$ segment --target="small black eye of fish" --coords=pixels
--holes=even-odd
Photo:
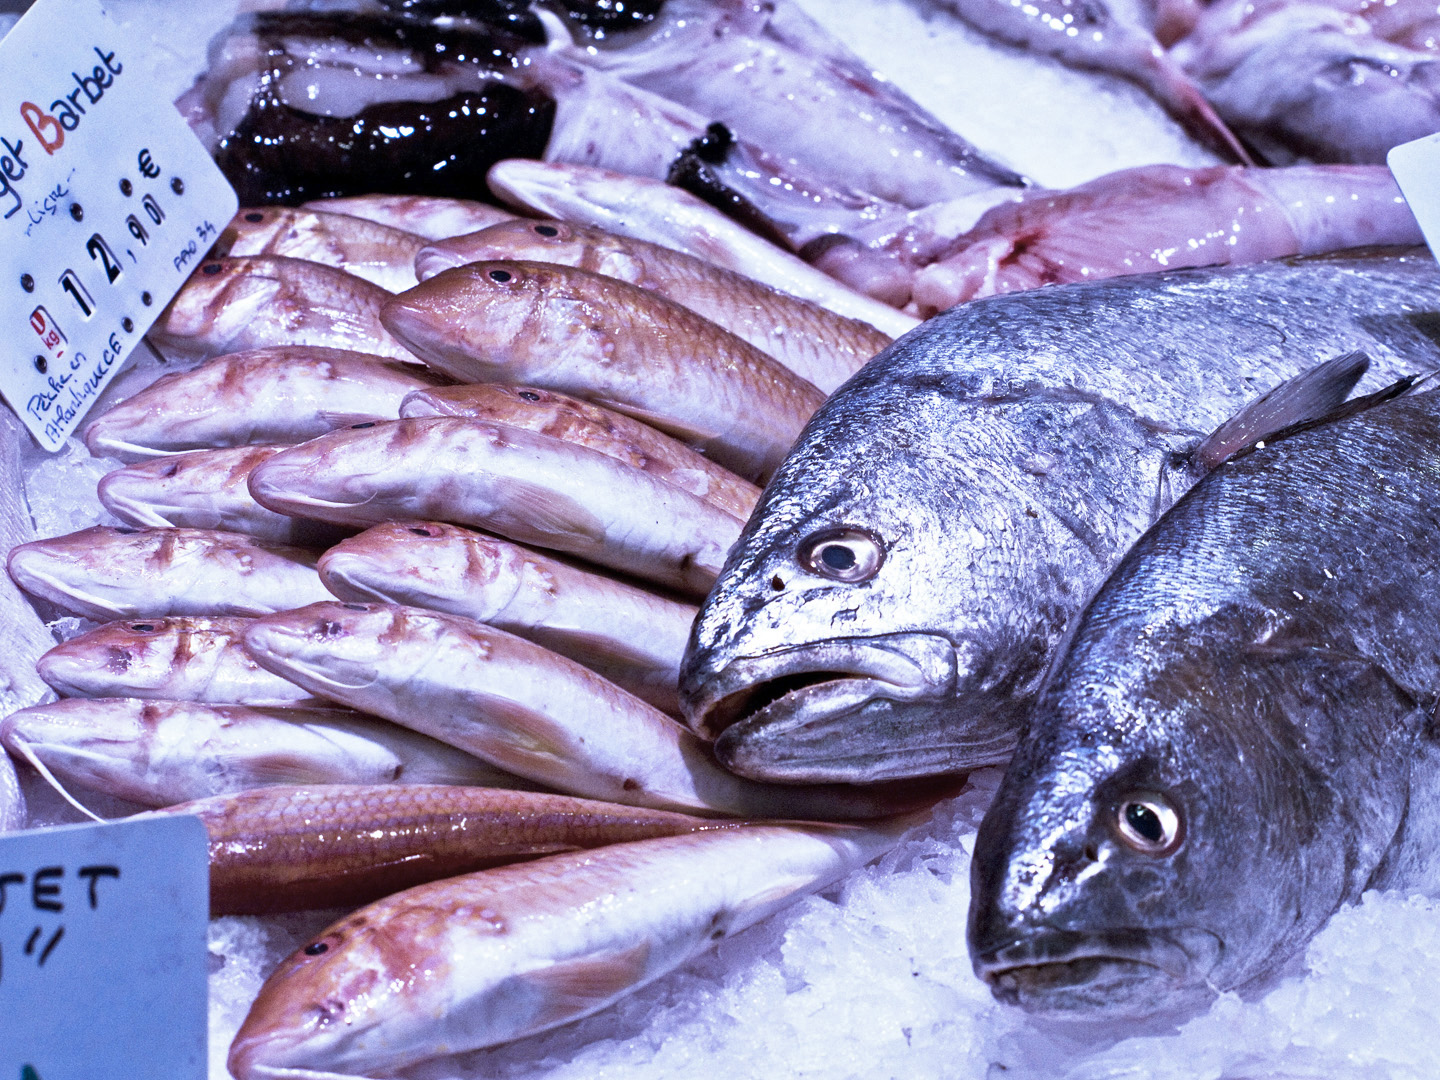
[[[264,219],[264,214],[257,211],[247,212],[245,216],[245,220],[250,223],[261,223]]]
[[[847,583],[861,583],[869,580],[877,573],[884,561],[885,549],[877,537],[865,530],[854,528],[835,528],[815,533],[805,539],[798,548],[797,557],[802,566],[820,576]]]
[[[1116,828],[1121,840],[1138,852],[1149,855],[1167,855],[1177,850],[1184,835],[1179,815],[1166,796],[1151,792],[1139,792],[1130,795],[1120,803],[1117,815]]]
[[[410,527],[408,531],[417,536],[429,537],[433,535],[431,530],[427,527],[415,526],[417,527]]]
[[[559,231],[556,227],[548,225],[537,225],[534,230],[539,235],[547,237],[553,237],[558,236]]]
[[[129,624],[129,629],[136,632],[143,633],[149,633],[154,632],[157,628],[154,623],[146,622],[137,622]]]
[[[498,270],[491,270],[488,276],[494,281],[503,283],[511,280],[512,276],[508,271]]]
[[[520,391],[518,396],[523,399],[529,401],[541,401],[541,395],[533,391],[525,390]]]
[[[304,950],[305,955],[314,956],[321,955],[328,951],[329,945],[323,942],[314,942],[306,946]]]
[[[364,604],[352,603],[342,603],[341,605],[343,609],[354,611],[367,611],[368,607]]]
[[[221,264],[217,263],[209,263],[202,267],[202,273],[208,276],[212,276],[221,272],[223,268]]]

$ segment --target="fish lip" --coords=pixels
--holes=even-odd
[[[998,945],[972,953],[972,967],[998,1000],[1036,1013],[1072,1018],[1082,1011],[1094,1011],[1084,992],[1097,976],[1109,975],[1130,983],[1162,981],[1172,987],[1172,994],[1151,995],[1131,1009],[1122,999],[1106,1004],[1106,1010],[1146,1016],[1164,1006],[1167,998],[1189,989],[1208,987],[1208,977],[1218,963],[1224,946],[1216,934],[1196,927],[1121,927],[1097,931],[1046,930],[1015,937]]]
[[[698,734],[713,740],[737,724],[753,724],[778,717],[803,701],[827,713],[850,712],[876,697],[908,702],[942,699],[955,690],[957,666],[954,644],[942,635],[929,632],[903,632],[894,634],[834,639],[775,649],[734,658],[711,677],[697,683],[697,673],[689,671],[682,690],[682,710],[687,721]]]

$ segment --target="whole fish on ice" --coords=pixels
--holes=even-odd
[[[1440,684],[1440,636],[1436,629],[1440,556],[1432,539],[1440,525],[1440,393],[1402,397],[1264,441],[1201,481],[1137,543],[1089,604],[1034,713],[975,842],[969,942],[976,972],[1001,1000],[1050,1016],[1114,1018],[1195,1005],[1284,970],[1337,909],[1370,889],[1440,890],[1440,745],[1432,712]]]
[[[1186,271],[1056,287],[972,302],[937,317],[869,363],[819,410],[770,484],[697,619],[682,673],[682,708],[694,729],[714,739],[720,760],[747,776],[788,781],[867,780],[970,768],[1007,759],[1054,650],[1087,597],[1160,510],[1193,481],[1185,462],[1200,440],[1251,400],[1334,353],[1362,349],[1373,362],[1373,378],[1388,380],[1440,366],[1435,314],[1440,311],[1440,269],[1427,254],[1381,254],[1279,260],[1250,267]]]

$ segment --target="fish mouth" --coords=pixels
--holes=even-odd
[[[1213,995],[1208,976],[1218,963],[1223,946],[1215,934],[1196,928],[1122,928],[1099,931],[1047,931],[973,954],[973,968],[997,1000],[1034,1014],[1062,1019],[1142,1018]]]
[[[690,665],[682,677],[682,709],[689,724],[700,736],[714,740],[716,757],[731,771],[753,779],[784,783],[863,783],[953,772],[1004,759],[1013,744],[1013,725],[1006,723],[1003,731],[986,731],[983,722],[957,742],[946,737],[940,713],[953,707],[959,668],[955,646],[947,637],[930,632],[910,632],[807,644],[734,659],[711,677]]]

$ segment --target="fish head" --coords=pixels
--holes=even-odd
[[[114,688],[122,686],[149,687],[166,684],[169,672],[192,662],[198,653],[221,647],[233,636],[237,636],[243,621],[234,619],[169,617],[112,621],[60,644],[40,658],[36,667],[42,679],[59,692],[79,696],[93,696],[97,688]]]
[[[974,969],[1000,1000],[1039,1014],[1074,1019],[1137,1017],[1194,1009],[1222,992],[1268,977],[1293,958],[1343,901],[1357,899],[1399,825],[1404,799],[1382,774],[1403,767],[1403,752],[1360,752],[1359,783],[1333,762],[1361,748],[1326,745],[1319,761],[1307,759],[1306,746],[1325,742],[1323,709],[1371,679],[1339,668],[1320,675],[1244,656],[1247,645],[1216,636],[1179,666],[1158,664],[1137,683],[1114,667],[1072,666],[1074,650],[1043,697],[979,832],[974,853],[968,939]],[[1366,727],[1363,716],[1345,717],[1342,726]],[[1139,633],[1131,623],[1127,639],[1134,650]]]
[[[212,353],[226,351],[225,346],[253,322],[260,311],[269,304],[286,285],[278,272],[264,257],[225,257],[204,261],[190,277],[152,328],[151,334],[168,343],[202,341]]]
[[[240,208],[223,233],[217,244],[218,249],[232,256],[262,255],[277,252],[280,244],[304,227],[312,228],[316,214],[281,206]]]
[[[346,692],[365,691],[377,682],[379,667],[391,659],[394,630],[405,621],[405,609],[395,605],[326,601],[256,619],[245,631],[245,649],[258,664],[319,694],[342,700]]]
[[[130,580],[117,580],[112,568],[152,560],[162,565],[174,545],[167,545],[168,534],[158,541],[153,531],[128,527],[95,526],[77,532],[18,545],[10,551],[7,567],[12,580],[27,593],[50,602],[63,609],[101,622],[140,615]]]
[[[427,1011],[439,1007],[429,988],[441,989],[450,972],[443,947],[426,948],[425,922],[440,922],[441,913],[427,906],[388,914],[384,901],[363,909],[328,928],[289,957],[265,982],[232,1044],[227,1062],[237,1080],[355,1073],[407,1062],[429,1055],[416,1051],[410,1029],[424,1029]],[[406,933],[420,936],[407,948]]]
[[[474,233],[437,242],[422,249],[416,256],[416,275],[423,281],[447,269],[479,261],[499,261],[518,260],[551,263],[605,273],[604,257],[619,248],[619,242],[603,232],[562,222],[516,219],[491,226]]]
[[[444,603],[462,583],[470,600],[489,595],[505,564],[506,545],[458,526],[428,520],[383,523],[338,543],[321,556],[318,570],[327,588],[343,600],[416,603],[423,595],[429,607]],[[518,578],[503,599],[509,601],[518,587]]]
[[[507,366],[523,358],[533,346],[546,340],[553,307],[558,273],[563,269],[535,263],[501,261],[472,263],[444,271],[387,301],[381,312],[381,322],[388,331],[433,367],[468,381],[492,381],[504,378]],[[476,380],[475,372],[487,373],[491,378]]]
[[[1033,565],[1055,549],[1054,521],[998,475],[1020,472],[1007,459],[1015,440],[998,438],[954,450],[955,426],[935,416],[956,407],[939,395],[919,411],[897,408],[890,393],[832,397],[811,422],[770,483],[696,620],[681,672],[681,706],[689,726],[714,742],[718,759],[743,776],[775,782],[868,782],[957,771],[1005,761],[1068,616],[1073,579]]]

